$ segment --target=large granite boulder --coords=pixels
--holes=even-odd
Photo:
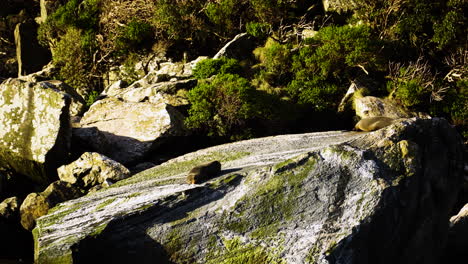
[[[67,94],[71,97],[70,112],[70,116],[81,116],[84,112],[86,108],[86,102],[84,99],[75,89],[63,82],[58,80],[46,80],[48,81],[43,81],[38,84],[42,86],[45,88],[54,89],[63,92]]]
[[[82,196],[83,192],[78,188],[67,182],[61,181],[55,181],[48,186],[43,192],[39,193],[32,193],[27,196],[21,205],[20,210],[20,218],[21,224],[26,230],[31,231],[35,226],[35,222],[37,218],[46,214],[53,207],[59,203]]]
[[[463,154],[461,137],[444,119],[411,119],[398,121],[386,128],[371,133],[345,132],[329,132],[289,135],[256,139],[218,146],[184,155],[133,176],[99,192],[63,203],[47,215],[37,219],[37,226],[33,232],[35,240],[35,260],[39,263],[92,263],[96,262],[117,263],[370,263],[436,263],[446,240],[450,212],[463,176]],[[193,167],[214,160],[222,162],[222,172],[203,184],[185,184],[187,174]]]
[[[0,84],[0,139],[0,167],[7,168],[27,176],[37,183],[46,184],[56,179],[56,169],[66,161],[70,146],[71,131],[69,119],[70,96],[62,92],[46,87],[39,83],[32,83],[14,79],[9,79]]]
[[[61,166],[58,170],[58,175],[61,181],[67,182],[85,190],[88,190],[95,187],[99,188],[103,187],[107,187],[116,182],[124,179],[130,177],[130,171],[125,167],[119,163],[101,154],[93,152],[94,153],[86,152],[77,160],[67,165]]]
[[[139,160],[160,145],[177,137],[185,135],[186,131],[183,124],[184,117],[173,107],[164,103],[155,104],[148,102],[125,102],[112,97],[97,101],[90,108],[83,117],[80,122],[83,128],[90,127],[95,127],[103,133],[110,145],[108,153],[103,153],[117,161],[126,165]]]

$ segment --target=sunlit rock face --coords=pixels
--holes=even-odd
[[[183,116],[173,107],[164,103],[155,104],[148,102],[129,102],[110,97],[96,102],[83,117],[80,122],[83,128],[91,127],[95,127],[103,133],[109,145],[105,154],[111,158],[123,164],[128,164],[139,160],[159,145],[175,137],[184,135],[185,131],[183,123]]]
[[[37,220],[37,226],[33,232],[35,239],[35,258],[37,263],[89,263],[99,261],[117,263],[361,263],[436,263],[446,240],[450,212],[463,176],[463,159],[462,142],[456,131],[443,119],[409,119],[398,121],[387,127],[370,133],[341,131],[278,136],[256,139],[218,146],[187,154],[135,175],[108,188],[81,198],[62,203]],[[214,160],[221,162],[221,174],[201,184],[186,184],[187,173],[195,166]]]
[[[27,176],[37,183],[45,184],[57,179],[56,168],[64,163],[67,158],[70,146],[71,131],[69,117],[70,97],[64,93],[40,83],[27,82],[16,79],[7,79],[0,86],[0,167],[6,168]]]

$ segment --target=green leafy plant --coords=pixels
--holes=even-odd
[[[222,58],[218,59],[206,59],[199,62],[197,64],[193,71],[193,75],[198,79],[202,79],[210,77],[217,74],[225,74],[229,73],[234,74],[241,74],[242,69],[238,61],[234,59],[230,58]]]
[[[57,44],[53,54],[53,62],[59,67],[59,71],[58,75],[59,79],[63,80],[68,84],[76,89],[81,95],[85,95],[91,91],[95,86],[97,80],[89,75],[92,71],[91,66],[92,55],[88,51],[85,43],[82,42],[83,38],[83,34],[82,30],[71,27],[65,33]]]
[[[300,49],[298,53],[293,56],[292,69],[294,76],[292,81],[287,88],[290,95],[302,104],[313,104],[318,111],[328,107],[333,107],[337,105],[341,97],[346,91],[349,80],[361,75],[366,74],[372,69],[375,71],[381,68],[378,55],[378,42],[374,40],[369,28],[365,26],[344,26],[340,27],[330,26],[321,29],[314,38],[311,38],[308,44]],[[321,101],[330,103],[320,103]]]
[[[116,41],[117,50],[118,48],[122,52],[126,53],[131,50],[136,50],[141,48],[144,43],[149,41],[153,36],[153,30],[150,24],[142,21],[133,20],[127,25],[123,28],[119,36]]]
[[[251,86],[248,80],[237,75],[231,74],[219,74],[211,81],[202,81],[193,89],[189,91],[188,96],[191,106],[189,110],[189,116],[186,120],[186,125],[190,128],[204,131],[211,136],[229,136],[232,138],[244,138],[250,136],[250,130],[247,124],[249,120],[258,117],[261,108],[256,101],[257,94],[255,88]]]
[[[89,107],[96,101],[97,101],[98,97],[99,97],[99,93],[96,91],[92,91],[87,95],[86,100],[86,106]]]
[[[254,22],[248,22],[246,25],[246,30],[248,34],[255,37],[259,39],[265,39],[268,37],[271,27],[270,25],[266,23]]]
[[[390,64],[390,71],[389,78],[392,80],[387,83],[387,88],[390,93],[389,97],[397,101],[404,106],[413,110],[418,110],[427,109],[430,103],[430,99],[436,80],[435,76],[432,73],[429,63],[420,57],[417,61],[409,63],[408,65],[403,65],[399,63],[394,64]]]

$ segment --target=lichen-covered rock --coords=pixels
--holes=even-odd
[[[173,107],[164,103],[154,104],[147,102],[133,103],[135,102],[126,102],[113,98],[108,98],[98,101],[90,107],[81,120],[82,127],[95,127],[103,132],[113,149],[106,154],[111,158],[121,163],[126,164],[137,161],[159,145],[178,136],[183,136],[186,132],[183,123],[183,116]]]
[[[125,167],[119,163],[101,154],[93,152],[87,152],[82,154],[80,158],[70,164],[62,166],[58,169],[58,176],[62,181],[70,183],[83,189],[88,190],[96,186],[107,187],[116,182],[124,179],[130,176],[130,171]]]
[[[69,120],[70,97],[66,94],[46,87],[39,83],[32,83],[14,79],[9,79],[0,84],[0,139],[0,167],[8,168],[27,176],[38,183],[48,183],[56,179],[56,168],[63,164],[67,156],[70,146],[71,130]]]
[[[17,218],[18,215],[19,217],[19,206],[21,202],[21,200],[17,197],[11,197],[6,199],[0,203],[0,217],[2,217],[6,219],[10,219]]]
[[[76,90],[63,82],[58,80],[50,80],[46,81],[43,81],[38,84],[44,87],[44,88],[55,89],[59,91],[63,92],[67,94],[71,97],[70,114],[70,116],[78,116],[82,115],[86,107],[86,102],[82,96],[76,92]]]
[[[71,184],[67,182],[59,181],[55,181],[48,186],[43,192],[39,193],[32,193],[27,196],[21,205],[20,210],[21,224],[25,229],[30,231],[35,227],[36,219],[46,214],[49,210],[57,204],[65,201],[79,197],[82,195],[82,191]]]
[[[356,2],[352,0],[322,0],[323,7],[326,12],[337,12],[339,13],[346,12],[354,10],[357,6]]]
[[[35,261],[41,263],[84,263],[97,262],[132,263],[213,263],[436,263],[447,234],[447,220],[463,175],[463,155],[461,139],[455,130],[443,119],[412,119],[397,122],[381,130],[369,133],[331,132],[278,136],[251,140],[218,146],[184,155],[117,183],[106,189],[81,198],[63,203],[41,219],[33,232],[35,239]],[[202,184],[183,184],[190,169],[211,160],[220,160],[223,169],[218,176]]]
[[[354,104],[356,115],[362,118],[375,117],[379,116],[383,116],[391,118],[408,118],[413,117],[416,115],[409,112],[398,106],[394,103],[388,100],[376,97],[370,96],[366,96],[364,97],[359,97],[354,99]]]
[[[191,88],[195,87],[197,83],[197,79],[190,79],[186,80],[172,81],[158,83],[151,85],[142,87],[138,87],[133,85],[125,89],[123,92],[116,96],[117,97],[129,102],[141,102],[148,101],[154,104],[165,103],[174,106],[180,106],[189,104],[186,94]]]

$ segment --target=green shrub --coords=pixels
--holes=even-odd
[[[281,44],[274,40],[269,38],[264,46],[265,47],[257,48],[254,52],[256,58],[261,62],[260,66],[265,70],[265,76],[268,76],[268,83],[275,85],[282,85],[289,81],[289,74],[291,71],[291,59],[292,55],[291,50],[291,46],[286,44]]]
[[[226,73],[235,74],[239,74],[243,71],[241,67],[236,59],[228,58],[222,58],[218,59],[206,59],[199,62],[197,64],[193,71],[194,78],[201,79],[208,78],[214,75],[219,74],[228,74]]]
[[[335,107],[339,103],[340,97],[344,95],[349,84],[349,81],[363,74],[368,71],[377,71],[381,68],[378,55],[378,43],[374,40],[369,28],[365,26],[344,26],[342,27],[330,26],[321,29],[314,38],[311,38],[309,45],[301,48],[297,54],[293,56],[292,71],[294,74],[293,81],[288,85],[287,89],[290,95],[302,104],[313,104],[317,110],[322,110],[327,107]],[[321,100],[327,103],[320,103]]]
[[[86,106],[89,107],[98,99],[99,95],[100,94],[96,91],[91,91],[86,97]]]
[[[387,85],[389,90],[395,90],[392,99],[396,100],[409,109],[423,108],[428,105],[430,94],[430,90],[423,85],[421,80],[417,79],[410,80],[396,83],[390,81]]]
[[[116,41],[116,45],[120,52],[126,53],[132,50],[136,50],[141,48],[143,44],[149,40],[153,37],[153,30],[150,24],[142,21],[133,20],[126,26],[122,30],[119,36]]]
[[[92,55],[83,44],[83,34],[82,30],[71,27],[65,33],[57,44],[53,54],[53,63],[59,67],[58,77],[77,90],[81,95],[85,95],[95,88],[96,79],[89,75],[92,73],[91,66]]]
[[[439,21],[433,25],[434,29],[434,35],[432,39],[437,44],[439,49],[442,49],[448,46],[466,45],[467,39],[467,33],[466,29],[468,26],[468,19],[466,16],[466,10],[468,10],[468,2],[460,0],[450,0],[447,2],[446,13],[442,16],[442,22]],[[439,17],[438,20],[441,20]]]
[[[387,84],[387,88],[390,94],[389,97],[395,100],[410,110],[426,111],[429,107],[431,98],[431,94],[436,84],[436,80],[434,75],[431,70],[430,64],[421,57],[417,61],[411,62],[407,65],[403,65],[399,63],[394,64],[390,64],[390,72],[388,77],[390,80]]]
[[[250,35],[259,39],[263,39],[267,38],[271,27],[270,25],[266,23],[254,22],[248,22],[246,25],[246,32]]]
[[[191,106],[189,110],[189,115],[186,120],[186,124],[189,128],[201,130],[212,136],[229,136],[232,138],[244,138],[250,136],[250,130],[247,124],[248,120],[258,117],[261,108],[256,100],[256,90],[250,85],[248,80],[237,75],[229,74],[219,74],[211,81],[202,81],[193,89],[189,91],[188,96]]]
[[[222,1],[212,2],[208,3],[205,9],[205,13],[209,20],[217,27],[217,31],[224,34],[222,35],[234,35],[238,22],[241,18],[239,12],[236,12],[242,4],[243,0],[220,0]]]
[[[193,0],[189,1],[181,0],[159,0],[154,2],[154,8],[155,12],[153,20],[153,25],[163,33],[163,38],[176,41],[179,40],[198,41],[202,41],[204,36],[203,32],[205,25],[201,17],[202,10],[206,2],[202,0]]]

